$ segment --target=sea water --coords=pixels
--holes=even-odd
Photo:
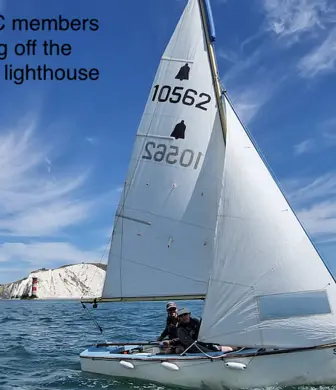
[[[79,354],[90,345],[97,342],[112,341],[154,341],[165,327],[166,314],[165,309],[165,302],[135,303],[117,303],[99,304],[98,309],[92,309],[92,305],[88,304],[89,314],[82,307],[80,301],[66,301],[36,300],[32,301],[16,300],[0,300],[0,390],[55,390],[114,389],[118,390],[125,389],[172,389],[166,386],[159,386],[155,384],[132,380],[121,380],[96,374],[83,373],[80,369]],[[189,307],[192,311],[192,315],[198,318],[201,314],[202,304],[198,302],[187,303],[179,302],[180,307]],[[95,318],[104,331],[102,337],[91,316]]]

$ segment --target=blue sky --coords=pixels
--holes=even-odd
[[[100,28],[97,32],[13,32],[6,30],[0,32],[0,43],[12,44],[29,39],[52,39],[58,42],[72,44],[73,50],[71,57],[9,57],[0,64],[0,284],[23,278],[33,269],[86,261],[99,262],[109,241],[115,209],[126,172],[135,135],[159,60],[185,5],[186,0],[133,0],[93,2],[89,0],[0,0],[0,12],[8,19],[15,17],[37,18],[57,16],[99,18]],[[258,144],[298,215],[330,267],[336,272],[336,178],[335,161],[336,139],[336,4],[331,0],[212,0],[217,35],[216,50],[222,84],[228,91],[237,111]],[[52,67],[97,67],[100,71],[99,81],[72,82],[28,81],[19,86],[4,80],[3,67],[6,62],[18,68],[28,62],[31,66],[46,63]]]

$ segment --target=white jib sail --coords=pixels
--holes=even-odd
[[[224,164],[224,144],[217,109],[198,1],[190,0],[161,59],[138,130],[124,189],[116,215],[105,283],[102,298],[151,297],[205,295],[213,257],[214,237]]]
[[[263,162],[246,133],[229,103],[225,101],[227,121],[227,137],[225,159],[223,189],[216,243],[216,253],[202,318],[202,324],[199,336],[200,341],[220,343],[227,345],[283,347],[307,347],[336,341],[336,294],[335,283]]]

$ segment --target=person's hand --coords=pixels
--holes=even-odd
[[[163,343],[164,346],[167,347],[169,346],[170,342],[169,340],[164,340]]]
[[[220,346],[221,351],[226,353],[228,352],[232,352],[233,350],[233,348],[229,346]]]

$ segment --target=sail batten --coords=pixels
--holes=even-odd
[[[169,61],[174,61],[178,62],[191,64],[195,62],[194,61],[189,59],[184,58],[186,59],[176,58],[163,56],[162,55],[161,60],[166,61],[164,60]]]

